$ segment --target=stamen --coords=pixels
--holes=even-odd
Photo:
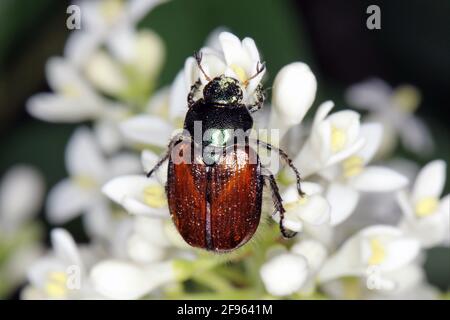
[[[424,197],[416,203],[415,208],[415,212],[418,217],[426,217],[431,215],[436,212],[438,205],[438,199],[434,197]]]
[[[148,187],[144,189],[144,202],[151,207],[156,208],[161,208],[165,206],[166,205],[165,192],[163,187],[158,185],[154,185]]]

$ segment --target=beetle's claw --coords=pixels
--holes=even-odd
[[[297,189],[300,197],[302,198],[306,196],[306,194],[301,188],[300,184],[297,184]]]
[[[281,222],[280,223],[280,230],[282,234],[283,237],[287,239],[289,239],[295,237],[297,234],[297,232],[292,231],[285,229]]]
[[[201,64],[202,56],[202,52],[200,51],[195,51],[194,53],[194,57],[199,65]]]
[[[257,74],[261,73],[265,68],[265,62],[261,62],[259,60],[257,63]]]

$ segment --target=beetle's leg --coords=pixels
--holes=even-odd
[[[201,84],[201,80],[199,79],[191,86],[190,91],[188,95],[187,102],[188,100],[188,106],[190,107],[195,103],[194,98],[195,95],[197,91],[198,91]]]
[[[164,155],[155,165],[146,175],[149,178],[170,156],[173,148],[177,143],[183,139],[183,136],[181,135],[175,135],[177,136],[173,137],[169,143],[167,152]]]
[[[245,81],[244,84],[246,86],[248,85],[249,81],[255,78],[262,72],[265,70],[265,62],[262,62],[258,61],[256,67],[256,73],[254,74]]]
[[[205,77],[207,81],[211,81],[212,80],[206,73],[203,68],[201,64],[202,58],[202,52],[195,52],[194,55],[194,57],[197,63],[198,67]]]
[[[274,177],[271,173],[267,175],[263,175],[263,176],[268,182],[271,189],[272,194],[272,198],[276,212],[279,212],[280,218],[279,226],[282,234],[285,238],[291,238],[295,236],[297,232],[290,232],[285,229],[284,224],[284,220],[285,218],[284,213],[286,212],[284,208],[282,203],[282,199],[279,193],[279,189]]]
[[[265,142],[258,139],[257,138],[257,143],[262,145],[269,150],[274,150],[279,153],[280,157],[289,165],[294,172],[296,176],[296,180],[297,188],[299,194],[302,198],[305,194],[301,188],[301,179],[300,174],[298,170],[294,165],[292,161],[289,157],[286,152],[279,148],[275,147],[270,144]]]
[[[263,88],[261,84],[259,84],[255,90],[256,100],[253,104],[247,106],[248,109],[250,113],[253,113],[261,109],[265,100],[265,96]]]

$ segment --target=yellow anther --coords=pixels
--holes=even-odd
[[[418,217],[425,217],[430,215],[437,211],[438,203],[438,199],[434,197],[424,197],[416,203],[415,208],[415,212]]]
[[[331,148],[333,152],[337,152],[341,151],[344,147],[347,139],[345,131],[341,129],[332,126],[331,131]]]
[[[306,195],[302,197],[295,201],[289,202],[285,204],[284,205],[284,206],[287,211],[291,211],[297,209],[299,206],[304,205],[308,202],[308,196]]]
[[[154,185],[148,187],[144,189],[144,202],[151,207],[157,208],[161,208],[165,206],[166,205],[165,192],[163,187],[158,185]]]
[[[100,10],[101,14],[109,24],[115,22],[120,15],[123,10],[124,5],[123,0],[104,0],[106,1],[101,1],[100,6]]]
[[[343,175],[347,178],[360,174],[364,166],[364,160],[362,157],[356,156],[352,156],[342,162]]]
[[[67,96],[65,97],[70,97],[74,98],[82,96],[81,95],[80,91],[75,85],[67,84],[60,89],[62,95]]]
[[[80,175],[73,178],[74,183],[83,189],[91,189],[97,186],[97,182],[92,177],[84,175]]]
[[[300,205],[303,205],[307,203],[308,201],[308,197],[309,196],[305,195],[299,199],[298,202]]]
[[[233,64],[230,66],[231,68],[237,76],[241,83],[242,83],[246,86],[248,83],[248,78],[246,73],[244,69],[241,67],[235,64]]]
[[[397,88],[394,92],[392,98],[394,105],[402,111],[409,113],[413,113],[418,107],[420,103],[421,99],[421,95],[419,91],[414,87],[409,85],[405,85]]]
[[[62,272],[51,272],[47,278],[53,282],[63,283],[65,284],[67,280],[67,276],[66,273]]]
[[[66,284],[67,280],[67,275],[63,272],[52,272],[47,276],[47,281],[44,287],[44,290],[49,297],[54,298],[61,298],[66,296],[67,292],[67,288]]]
[[[370,240],[370,243],[371,255],[368,261],[369,265],[378,265],[385,261],[386,256],[386,252],[385,248],[379,239],[374,238]]]

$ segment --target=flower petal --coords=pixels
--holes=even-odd
[[[116,177],[121,175],[130,174],[137,174],[142,172],[141,162],[138,156],[132,153],[124,152],[117,154],[109,160],[108,167],[110,177]]]
[[[285,253],[286,254],[281,254],[269,260],[261,267],[260,272],[261,277],[267,291],[274,296],[283,296],[291,294],[299,290],[308,278],[308,268],[306,259],[303,257],[295,254]]]
[[[311,106],[314,100],[316,94],[317,84],[316,78],[307,65],[301,62],[294,62],[282,68],[277,75],[274,82],[273,89],[272,103],[275,111],[278,117],[285,125],[289,127],[300,123]]]
[[[50,93],[40,93],[32,96],[27,102],[26,107],[29,114],[38,119],[53,122],[70,122],[70,123],[90,120],[96,117],[100,113],[100,109],[95,104],[85,100],[69,98],[62,95]]]
[[[409,215],[405,215],[405,218],[400,222],[399,226],[406,234],[419,240],[424,248],[429,248],[435,246],[446,244],[450,236],[449,220],[450,196],[445,196],[440,202],[438,211],[429,216],[423,218],[419,218],[414,215],[411,207]],[[407,201],[408,208],[410,208],[410,203]],[[400,197],[400,201],[404,201],[402,197]]]
[[[64,223],[74,218],[89,208],[89,206],[93,201],[97,195],[89,190],[83,189],[77,185],[70,179],[64,179],[53,187],[48,195],[46,207],[47,207],[47,217],[50,222],[54,224],[59,224]]]
[[[301,219],[306,222],[313,225],[321,225],[329,222],[330,218],[330,206],[325,198],[317,194],[307,197],[306,202],[301,208],[298,214]]]
[[[96,121],[94,125],[94,133],[97,140],[102,150],[107,154],[112,154],[118,151],[122,147],[123,141],[116,122],[112,121],[105,120],[101,119],[103,120]]]
[[[66,42],[64,49],[64,56],[68,58],[75,66],[80,67],[87,61],[92,54],[98,47],[101,43],[103,36],[97,32],[93,32],[75,31],[71,32]]]
[[[370,162],[374,156],[380,145],[383,134],[383,128],[381,124],[377,123],[365,123],[361,125],[361,135],[365,141],[364,146],[356,154],[364,159],[364,165]]]
[[[335,226],[341,223],[347,219],[353,212],[358,202],[359,198],[359,193],[352,188],[346,185],[338,183],[331,183],[328,188],[326,195],[326,198],[330,204],[331,210],[330,224]]]
[[[91,131],[86,127],[81,127],[76,130],[71,137],[66,148],[65,159],[67,169],[71,176],[75,178],[83,177],[91,179],[95,182],[102,181],[105,179],[107,174],[106,169],[106,164],[100,149]]]
[[[229,32],[224,32],[219,35],[219,40],[221,44],[223,52],[226,62],[228,66],[235,65],[242,67],[245,71],[249,71],[251,67],[251,63],[250,58],[244,50],[241,42],[239,38]]]
[[[426,155],[432,152],[434,148],[434,141],[430,131],[424,121],[411,115],[403,121],[400,127],[400,134],[401,140],[404,146],[410,150],[415,152],[421,155],[425,153]]]
[[[121,204],[125,196],[134,196],[138,197],[142,192],[145,187],[156,184],[158,183],[154,179],[148,178],[142,175],[127,175],[114,178],[105,184],[102,189],[102,192],[108,196],[112,200],[119,204]]]
[[[430,197],[439,198],[442,193],[444,187],[446,176],[446,163],[442,160],[436,160],[427,164],[419,173],[415,181],[412,192],[412,199],[414,203],[422,198],[426,197]]]
[[[32,216],[37,213],[41,206],[43,200],[45,189],[43,178],[38,171],[31,167],[23,165],[16,165],[8,170],[2,179],[0,189],[0,222],[2,227],[14,229],[19,226]]]
[[[363,109],[374,111],[381,110],[385,107],[389,106],[389,103],[388,103],[392,93],[392,88],[388,84],[383,81],[379,79],[370,79],[365,82],[353,85],[347,90],[346,95],[346,99],[350,105]]]
[[[101,262],[94,267],[91,272],[91,278],[94,288],[100,293],[107,297],[114,299],[138,299],[155,289],[174,280],[175,276],[170,262],[159,263],[155,264],[150,264],[145,267],[140,267],[134,264],[129,263],[117,260],[107,260]]]
[[[318,270],[324,262],[327,257],[327,249],[323,244],[318,241],[311,239],[305,239],[296,244],[291,248],[291,252],[304,257],[307,261],[309,270],[314,271]]]
[[[121,67],[116,60],[115,60],[105,52],[99,50],[92,54],[84,67],[84,72],[89,80],[95,87],[104,92],[111,95],[116,95],[125,91],[128,85],[128,81],[122,73]]]
[[[382,167],[374,166],[369,166],[364,169],[361,173],[351,178],[349,182],[351,186],[360,191],[367,192],[388,192],[397,190],[402,188],[406,186],[409,182],[407,178],[391,169]]]
[[[158,208],[160,207],[154,208],[144,203],[144,192],[146,188],[153,186],[158,186],[162,188],[160,184],[154,179],[145,177],[144,175],[128,175],[126,176],[121,176],[113,179],[104,185],[102,189],[103,193],[107,195],[111,199],[122,206],[130,213],[138,215],[146,215],[154,217],[162,217],[164,218],[168,216],[167,209],[166,207]]]
[[[109,239],[114,231],[115,224],[113,220],[113,216],[110,208],[105,198],[101,197],[90,206],[87,212],[83,217],[83,224],[88,235],[94,239],[98,238],[103,239]]]
[[[82,264],[81,258],[76,244],[73,238],[66,230],[61,228],[57,228],[52,230],[50,236],[53,249],[57,257],[63,261],[68,265],[75,265],[81,268]]]
[[[27,277],[30,283],[35,287],[40,288],[44,288],[49,273],[57,271],[65,272],[66,266],[64,262],[57,258],[53,256],[49,257],[50,256],[44,256],[39,259],[30,265],[27,272]]]
[[[158,117],[146,115],[139,115],[126,120],[120,124],[120,129],[125,138],[129,140],[133,143],[154,145],[163,147],[167,146],[174,129],[171,124],[170,124]]]

